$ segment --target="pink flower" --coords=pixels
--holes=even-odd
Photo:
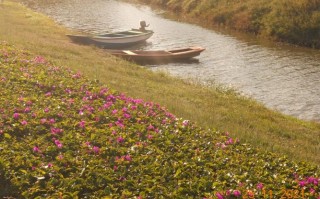
[[[48,165],[48,169],[49,168],[53,167],[53,164],[52,163],[48,163],[47,167]]]
[[[54,141],[56,145],[58,148],[62,148],[63,145],[62,144],[59,140],[56,140]]]
[[[23,100],[25,99],[21,96],[17,99],[21,102],[25,101]]]
[[[241,192],[238,190],[234,190],[233,193],[233,195],[237,197],[241,196]]]
[[[27,125],[28,123],[28,122],[24,120],[20,123],[23,125]]]
[[[128,161],[132,161],[132,159],[130,155],[127,155],[123,158]]]
[[[40,123],[43,124],[47,122],[48,121],[44,118],[40,120]]]
[[[223,195],[218,192],[217,191],[216,196],[217,198],[220,199],[224,199]]]
[[[81,75],[79,72],[77,73],[71,76],[73,77],[71,78],[78,79],[82,76]]]
[[[112,102],[108,102],[104,104],[103,107],[104,109],[108,109],[112,104]]]
[[[14,119],[18,119],[20,116],[20,114],[18,113],[14,113],[13,116]]]
[[[44,95],[47,97],[51,96],[53,94],[50,92],[48,92]]]
[[[184,120],[182,123],[183,126],[187,126],[189,123],[189,121],[188,120]]]
[[[319,182],[319,179],[315,178],[317,179],[314,179],[313,184],[317,186],[318,186]]]
[[[107,95],[107,100],[110,101],[116,101],[116,97],[111,94],[108,96]]]
[[[307,182],[303,180],[299,182],[299,186],[302,187],[304,187],[307,183]]]
[[[91,145],[89,141],[86,141],[85,144],[87,147],[90,147]]]
[[[117,138],[117,142],[119,143],[123,143],[124,142],[124,138],[122,138],[121,136]]]
[[[149,134],[148,134],[147,138],[150,140],[154,137],[153,136]]]
[[[119,110],[114,109],[112,112],[112,114],[116,114],[118,111]]]
[[[226,145],[228,145],[233,144],[233,140],[234,139],[230,138],[226,141]]]
[[[34,152],[40,152],[39,148],[36,146],[34,146],[33,149]]]
[[[153,125],[150,124],[147,129],[151,131],[155,129]]]
[[[69,94],[73,93],[72,92],[71,89],[67,88],[66,90],[65,88],[65,92]]]
[[[25,113],[29,113],[31,109],[29,108],[31,107],[26,107],[24,111]]]
[[[97,146],[93,146],[93,149],[91,149],[95,152],[93,153],[99,153],[100,152],[100,148]]]
[[[87,123],[83,120],[79,122],[79,125],[81,128],[85,128],[85,123]]]
[[[61,129],[52,127],[51,129],[51,133],[55,135],[59,133],[62,133],[64,131]]]
[[[107,91],[108,93],[108,88],[102,88],[99,93],[100,95],[104,95]]]
[[[60,154],[57,158],[58,160],[62,160],[64,158],[62,154]]]
[[[115,122],[116,125],[121,128],[125,128],[125,127],[121,120],[119,120]]]
[[[35,63],[41,64],[46,63],[46,61],[43,57],[39,56],[36,56],[33,61]]]
[[[258,183],[257,185],[257,189],[261,190],[262,188],[263,190],[264,185],[262,183]]]
[[[45,108],[44,111],[45,113],[49,112],[49,108]]]
[[[307,180],[308,184],[311,184],[318,185],[318,179],[314,177],[309,177]]]
[[[310,194],[314,194],[315,193],[315,189],[311,188],[310,189]]]

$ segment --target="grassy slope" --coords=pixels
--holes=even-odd
[[[320,150],[320,124],[300,121],[269,110],[251,100],[241,98],[232,92],[222,91],[218,89],[208,89],[170,77],[162,73],[153,73],[145,69],[120,60],[110,56],[101,50],[93,47],[81,46],[71,43],[64,34],[71,32],[56,25],[49,19],[42,15],[35,13],[16,4],[7,1],[0,8],[4,12],[0,12],[0,40],[5,40],[16,45],[17,47],[29,50],[37,54],[42,55],[59,65],[65,65],[77,71],[81,71],[85,74],[102,82],[119,91],[132,96],[159,103],[165,106],[173,113],[182,117],[196,122],[201,126],[222,131],[227,131],[241,140],[270,151],[288,155],[291,159],[303,160],[319,164],[320,160],[319,154]]]
[[[84,76],[66,68],[53,65],[44,57],[20,50],[4,42],[0,44],[0,85],[2,89],[0,95],[0,118],[0,197],[9,198],[130,198],[223,198],[260,198],[271,191],[274,197],[279,199],[283,195],[291,199],[294,192],[294,198],[317,198],[320,193],[320,168],[304,163],[296,163],[278,155],[261,151],[230,137],[227,133],[221,133],[199,128],[193,122],[177,118],[160,105],[126,96],[88,79]]]

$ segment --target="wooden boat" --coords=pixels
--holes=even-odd
[[[137,29],[131,29],[131,30],[119,32],[103,34],[99,35],[67,35],[71,40],[78,43],[87,44],[92,44],[103,47],[110,48],[114,48],[125,47],[137,44],[145,41],[152,36],[154,32],[151,30],[144,30],[144,31]]]
[[[127,60],[132,61],[139,63],[154,63],[173,62],[187,60],[197,56],[200,55],[201,52],[205,50],[205,48],[199,47],[190,47],[186,48],[183,48],[171,50],[156,50],[152,51],[136,50],[108,50],[109,53],[115,56],[117,56]]]

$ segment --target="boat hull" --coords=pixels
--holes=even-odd
[[[186,48],[171,50],[165,51],[161,50],[157,51],[150,51],[134,50],[128,51],[130,50],[115,50],[107,51],[111,54],[122,58],[131,61],[138,63],[161,63],[176,62],[187,61],[195,57],[200,55],[202,51],[206,50],[205,49],[201,47],[188,47],[190,48]]]

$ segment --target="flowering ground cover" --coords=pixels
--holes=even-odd
[[[307,163],[297,163],[275,154],[260,151],[232,137],[226,132],[218,132],[201,128],[191,121],[180,119],[158,104],[131,98],[97,82],[88,79],[81,74],[62,67],[53,65],[44,58],[18,49],[2,41],[0,47],[0,197],[35,198],[183,198],[320,198],[320,168]]]

